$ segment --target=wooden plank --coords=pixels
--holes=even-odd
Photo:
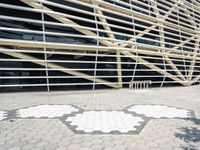
[[[183,75],[172,61],[168,56],[164,55],[163,55],[165,59],[165,60],[170,66],[178,76],[178,78],[183,79],[181,80],[186,81],[185,77]],[[163,24],[161,23],[159,24],[160,32],[159,30],[160,37],[161,47],[163,48],[165,47],[164,32]],[[155,3],[153,3],[154,2],[156,1],[154,0],[153,1],[153,2],[152,1],[150,3],[153,7],[153,9],[157,17],[157,18],[162,19],[160,16],[160,14],[158,10],[157,4]],[[169,13],[166,13],[168,14],[163,17],[164,19],[164,17],[169,15]],[[165,50],[161,51],[164,52],[165,52]],[[171,10],[172,12],[172,9]]]
[[[80,26],[80,25],[69,19],[65,17],[59,15],[46,12],[44,13],[51,17],[65,24],[70,24]],[[48,11],[52,11],[52,12],[54,11],[45,6],[41,4],[36,1],[32,0],[19,0],[30,6],[34,8],[40,9],[43,8],[41,9]],[[86,35],[93,36],[97,36],[94,32],[84,29],[83,29],[76,27],[71,27],[82,33]],[[106,40],[104,40],[100,39],[100,42],[105,45],[113,45],[112,43]]]
[[[196,77],[191,80],[193,81],[189,81],[189,85],[188,83],[189,86],[199,81],[200,83],[199,79],[200,81],[200,75],[196,76]]]
[[[135,40],[137,36],[138,37],[142,37],[143,36],[155,28],[161,23],[157,22],[155,23],[151,26],[143,31],[137,34],[136,37],[130,38],[128,41],[130,42]],[[170,9],[161,19],[163,21],[172,13],[175,7],[176,5],[177,7],[177,3],[171,8]],[[124,47],[130,46],[130,44],[122,44],[119,46]]]
[[[183,85],[187,85],[188,84],[184,82],[178,78],[169,73],[162,69],[161,69],[153,64],[150,63],[142,58],[138,57],[140,58],[136,57],[129,57],[132,59],[136,61],[136,60],[140,63],[144,63],[143,65],[147,66],[147,67],[155,70],[161,74],[162,74],[171,79],[177,81],[181,84]],[[122,52],[122,54],[132,56],[130,55],[135,56],[137,56],[129,52]]]
[[[70,69],[56,64],[54,63],[47,63],[47,65],[49,68],[58,69],[58,71],[59,71],[72,75],[79,77],[80,76],[84,79],[91,81],[94,81],[94,77],[78,71],[68,70],[60,70],[63,69]],[[13,52],[5,52],[1,51],[1,53],[14,57],[21,59],[39,60],[42,60],[37,58],[26,54]],[[95,78],[95,82],[99,83],[114,88],[118,88],[118,84],[114,84],[105,80],[97,78]],[[35,62],[31,62],[42,66],[46,66],[46,64],[42,62],[38,61],[33,61]]]
[[[121,7],[113,6],[113,5],[103,1],[98,1],[80,0],[89,3],[95,2],[102,7],[103,7],[107,9],[125,14],[132,15],[137,18],[143,19],[148,21],[152,22],[152,26],[151,27],[155,28],[161,22],[166,26],[177,28],[178,29],[175,25],[172,26],[172,25],[166,22],[162,22],[164,21],[163,18],[153,19],[149,16],[141,15],[132,12],[125,9]],[[187,55],[182,56],[175,54],[164,53],[155,52],[147,50],[142,49],[144,50],[139,49],[138,51],[137,49],[137,53],[143,53],[147,54],[152,55],[162,56],[166,54],[166,57],[185,58],[192,59],[190,55],[187,56]],[[78,25],[78,24],[67,18],[59,15],[48,13],[46,14],[57,20],[63,23],[67,24]],[[37,8],[39,9],[41,8],[45,10],[51,11],[53,11],[45,6],[44,6],[39,3],[32,0],[20,0],[27,4],[33,7],[33,8]],[[79,27],[74,27],[76,30],[86,35],[91,36],[97,36],[96,34],[88,30],[77,28]],[[109,48],[101,48],[101,50],[106,50],[113,46],[116,44],[106,40],[100,40],[101,43],[109,47]],[[183,46],[187,41],[188,43],[193,38],[195,37],[191,37],[191,39],[190,38],[185,41],[182,42],[174,47],[174,49],[177,49],[178,47]],[[174,10],[174,6],[167,12],[169,13],[165,14],[166,18],[167,18],[170,13]],[[142,33],[139,34],[142,36],[146,33],[152,30],[153,29],[145,29],[147,30]],[[180,28],[184,31],[193,33],[194,32],[190,30],[185,28]],[[103,21],[105,22],[106,21],[105,18],[101,17],[100,16],[102,23]],[[109,31],[109,27],[108,26],[104,26],[104,28],[108,31]],[[93,50],[93,47],[88,46],[87,49],[92,50]],[[121,52],[123,50],[116,49],[115,51],[117,52]],[[80,45],[75,48],[77,49],[81,49]],[[134,50],[129,54],[135,53],[135,50]],[[83,47],[82,50],[86,48],[87,47]],[[177,1],[175,5],[177,5],[178,1]],[[179,74],[177,69],[177,74]],[[163,71],[167,73],[167,72],[163,70]],[[65,47],[69,47],[69,44],[68,46]],[[119,59],[116,60],[120,61]],[[173,68],[175,69],[174,65]],[[198,56],[197,59],[199,59]],[[152,67],[151,64],[150,67]],[[154,67],[156,67],[155,64]],[[119,0],[115,0],[117,1]]]
[[[176,66],[175,64],[174,66],[174,64],[168,56],[164,56],[165,58],[165,60],[170,66],[177,75],[180,75],[177,77],[179,77],[184,81],[186,81],[185,77],[183,75]]]
[[[198,38],[196,40],[194,51],[195,55],[194,53],[193,57],[196,57],[198,53],[197,54],[199,47],[200,41],[199,34],[198,34],[200,30],[191,16],[187,9],[183,3],[184,2],[181,2],[183,11],[184,11],[185,15],[187,15],[187,17],[191,22],[191,23],[195,28],[198,32],[197,31]],[[187,79],[190,86],[191,82],[193,84],[191,81],[192,79],[195,65],[196,59],[194,58],[192,62],[190,64],[188,73],[188,77]]]
[[[6,39],[1,39],[0,37],[0,45],[5,46],[12,46],[20,48],[43,48],[45,45],[47,49],[52,49],[55,51],[61,51],[59,50],[66,51],[80,51],[84,52],[87,51],[91,51],[95,52],[96,50],[96,46],[86,45],[77,45],[71,44],[51,43],[47,43],[41,42],[20,40]],[[117,49],[117,47],[111,47],[99,46],[98,49],[100,51],[105,52],[109,51],[114,52],[118,51],[120,52],[124,51],[128,51],[132,53],[144,54],[152,56],[160,56],[162,57],[164,55],[173,58],[182,58],[190,60],[197,59],[195,60],[200,60],[200,57],[191,55],[182,55],[181,51],[176,54],[171,53],[167,52],[162,53],[158,51],[151,51],[148,49],[144,49],[140,48],[140,47],[136,49],[124,48]]]
[[[116,53],[117,57],[116,58],[117,64],[117,68],[118,82],[119,88],[122,88],[122,73],[121,68],[122,70],[121,64],[121,60],[120,53],[117,49]],[[98,9],[95,9],[97,14],[102,15],[100,16],[99,17],[100,21],[104,23],[108,24],[107,20],[106,20],[102,11]],[[112,32],[111,28],[107,25],[103,25],[103,26],[106,31],[110,31],[111,32],[107,32],[108,37],[116,39],[115,38],[115,37],[113,33]],[[97,3],[93,3],[93,5],[98,6],[98,5]]]

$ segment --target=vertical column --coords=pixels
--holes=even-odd
[[[178,33],[179,31],[179,36],[180,38],[179,39],[181,44],[183,40],[182,41],[182,37],[180,27],[180,18],[179,11],[179,7],[175,9],[177,9],[178,25],[179,28]],[[186,65],[187,66],[184,58],[183,57],[183,61],[185,73],[185,78],[188,74],[187,69]],[[183,46],[185,45],[181,46],[182,55],[184,55]],[[184,82],[184,81],[183,80],[183,82]]]
[[[132,24],[134,35],[134,42],[133,40],[134,43],[132,47],[132,49],[137,49],[136,41],[137,37],[136,36],[135,23],[133,15],[131,15],[132,20]],[[135,63],[133,72],[131,82],[135,81],[134,80],[137,67],[138,63],[138,59],[139,55],[138,57],[138,51],[136,51],[136,62]],[[131,11],[133,11],[132,4],[131,2],[133,1],[129,0]],[[133,57],[135,57],[134,55]]]
[[[45,66],[46,76],[47,89],[48,93],[50,91],[49,84],[48,68],[47,60],[46,45],[46,41],[45,28],[44,17],[44,13],[43,12],[41,13],[42,19],[42,23],[43,37],[44,51]]]
[[[121,60],[121,55],[119,51],[120,50],[115,50],[118,51],[116,53],[117,59],[116,57],[117,63],[117,72],[118,80],[118,84],[119,88],[122,88],[122,73]]]
[[[123,86],[123,84],[122,81],[123,83],[122,78],[122,70],[121,57],[121,53],[119,51],[121,50],[116,50],[116,56],[117,66],[117,70],[118,84],[118,88],[122,88]],[[115,37],[114,34],[113,37]],[[115,2],[114,3],[115,5]],[[119,47],[119,44],[118,45]]]
[[[94,73],[93,86],[93,90],[95,90],[95,84],[96,80],[95,82],[96,78],[96,76],[98,61],[98,51],[99,43],[99,39],[97,39],[97,45],[95,59]],[[95,21],[97,36],[99,37],[98,25],[97,14],[96,8],[94,7],[94,12]],[[96,6],[95,5],[93,2],[93,6]]]
[[[165,57],[163,55],[162,57],[163,59],[163,63],[165,71],[167,72],[167,70],[165,61]],[[163,86],[165,82],[166,76],[164,76],[163,80],[160,87],[164,87]]]
[[[194,48],[193,51],[194,55],[193,56],[194,58],[190,61],[190,65],[188,69],[187,79],[188,83],[188,85],[191,85],[192,82],[191,81],[193,77],[195,66],[196,61],[195,57],[197,56],[199,47],[199,43],[200,43],[199,39],[200,39],[199,35],[199,31],[200,31],[198,27],[195,22],[194,18],[193,18],[190,20],[194,23],[192,23],[195,28],[195,29],[197,36],[195,40]],[[194,10],[194,4],[192,0],[192,11],[193,15],[195,13]]]
[[[163,53],[165,52],[164,47],[165,49],[165,45],[164,30],[163,23],[161,22],[160,21],[158,25],[159,35],[159,43],[160,47],[159,51]],[[157,0],[153,0],[151,3],[152,6],[157,19],[162,20],[161,14],[160,14]],[[168,57],[165,57],[162,53],[162,59],[165,70],[167,73],[166,68],[165,59],[168,59]],[[165,74],[161,83],[160,87],[163,87],[166,77],[166,76]]]

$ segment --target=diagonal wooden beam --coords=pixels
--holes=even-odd
[[[196,77],[191,80],[193,81],[189,81],[189,84],[187,85],[191,85],[194,84],[194,83],[199,81],[200,79],[200,75],[196,76]]]
[[[175,71],[177,75],[179,75],[182,80],[186,81],[185,77],[183,75],[175,65],[170,59],[167,55],[164,55],[166,59],[165,59],[168,64],[170,64],[170,67]],[[172,13],[174,9],[178,4],[178,2],[176,2],[176,4],[171,8],[170,9],[163,17],[160,17],[159,14],[160,14],[158,10],[156,8],[158,7],[154,8],[153,8],[155,13],[157,17],[158,18],[162,20],[164,20]],[[149,28],[148,28],[145,30],[141,32],[137,35],[138,38],[138,36],[140,37],[145,36],[143,35],[149,32],[161,23],[155,23],[157,24],[153,25]],[[185,41],[185,42],[178,45],[173,48],[173,50],[175,50],[181,46],[181,45],[186,43],[192,39],[189,39]],[[129,41],[135,40],[135,37],[132,38],[127,41]],[[162,46],[163,47],[164,47],[163,42],[164,44],[163,40],[165,39],[163,39],[161,44]],[[128,44],[123,44],[120,46],[128,46]],[[163,27],[161,26],[162,31],[163,31]],[[149,2],[152,4],[152,1]],[[163,32],[162,33],[163,35]]]
[[[104,29],[107,31],[110,31],[108,32],[107,33],[108,37],[113,38],[115,38],[114,34],[113,34],[111,29],[108,24],[107,20],[105,18],[103,13],[100,9],[96,8],[95,9],[97,14],[101,15],[97,17],[99,18],[101,22],[105,23],[107,24],[103,24]],[[92,4],[99,7],[99,5],[95,3]]]
[[[47,63],[47,65],[49,68],[58,69],[58,71],[62,71],[61,72],[76,76],[80,76],[84,79],[92,81],[94,81],[94,77],[84,73],[78,71],[68,70],[61,70],[64,69],[70,69],[56,64],[54,63]],[[36,60],[38,61],[31,62],[42,66],[46,66],[46,64],[42,62],[39,61],[42,60],[37,58],[26,54],[13,52],[5,52],[1,51],[1,53],[14,57],[21,59],[25,59]],[[104,80],[97,78],[95,80],[97,83],[101,83],[107,86],[114,88],[118,88],[118,85],[116,84],[114,84],[105,80]]]
[[[155,23],[154,24],[143,31],[137,34],[136,37],[133,37],[128,40],[128,42],[132,42],[133,41],[138,37],[142,37],[143,36],[155,28],[161,23],[157,22]],[[168,18],[168,17],[173,11],[178,4],[178,0],[175,5],[172,5],[174,6],[170,8],[166,14],[162,17],[160,19],[163,21]],[[124,47],[131,46],[130,44],[121,44],[120,47]]]
[[[184,41],[183,41],[175,46],[170,50],[174,51],[178,49],[178,48],[183,46],[185,44],[191,41],[192,39],[193,41],[196,37],[197,36],[192,36],[190,37]],[[189,17],[188,19],[190,19]]]
[[[141,32],[135,37],[129,39],[128,42],[134,41],[137,37],[141,37],[143,36],[152,30],[160,24],[158,21],[157,23],[155,23],[150,27]],[[159,18],[163,21],[173,12],[176,7],[177,6],[178,6],[180,1],[177,1],[173,7],[171,7],[167,13],[162,17]],[[180,47],[187,43],[195,38],[195,36],[191,36],[191,37],[177,45],[172,48],[173,51],[171,53]],[[131,44],[121,44],[120,47],[132,46],[131,45]],[[148,0],[150,1],[152,0]]]
[[[167,62],[177,75],[180,75],[177,77],[179,77],[184,81],[186,81],[185,77],[183,75],[172,61],[167,55],[164,55],[165,61]],[[161,44],[160,42],[162,48],[166,47],[165,46],[164,33],[163,23],[162,25],[160,22],[159,28],[160,26],[160,31],[159,31],[161,39],[160,37]],[[155,0],[153,0],[153,3],[151,0],[150,4],[151,4],[154,11],[157,17],[157,18],[162,19],[160,16],[160,12],[158,10],[157,4],[155,4]],[[165,52],[164,50],[161,52]]]
[[[30,6],[34,8],[41,9],[49,11],[54,11],[47,7],[33,0],[19,0]],[[62,16],[50,13],[47,13],[47,15],[63,23],[67,24],[78,25],[78,24],[67,18]],[[63,70],[61,71],[72,75],[79,76],[84,76],[84,79],[88,79],[89,80],[94,81],[92,77],[88,75],[77,71],[67,70]],[[86,35],[93,36],[97,36],[96,34],[88,30],[77,28],[79,27],[75,27],[73,28],[80,32]],[[113,84],[113,83],[100,79],[96,78],[98,79],[95,79],[95,82],[102,83],[106,85],[114,88],[118,88],[118,86],[114,85]],[[23,54],[13,53],[12,51],[12,55],[19,58],[33,58],[33,57]],[[47,63],[50,68],[62,69],[64,67],[51,63]],[[105,40],[100,40],[101,43],[105,45],[113,46],[114,45],[110,42]],[[43,65],[42,64],[44,63],[37,62],[37,64]],[[6,53],[5,51],[4,53]],[[9,54],[8,52],[7,54]],[[10,54],[11,56],[11,53]]]
[[[63,16],[51,13],[46,12],[44,13],[51,17],[58,21],[59,21],[65,24],[70,24],[80,26],[80,25],[69,19]],[[32,7],[37,9],[41,9],[42,8],[44,10],[53,12],[53,10],[52,10],[38,2],[34,0],[19,0],[26,4]],[[83,29],[76,27],[71,27],[78,31],[86,35],[91,36],[97,36],[94,32],[84,29]],[[105,45],[109,46],[113,46],[113,43],[109,42],[110,41],[100,39],[100,42]]]
[[[180,78],[184,81],[186,81],[185,77],[183,75],[172,61],[168,56],[164,56],[165,58],[165,60],[170,66],[177,75],[179,75]]]
[[[194,69],[196,61],[196,59],[194,58],[192,62],[190,63],[188,77],[188,81],[192,81],[191,80],[193,76]],[[195,42],[198,43],[196,47],[195,45],[195,55],[193,57],[196,57],[197,56],[197,52],[199,47],[199,41]],[[189,82],[189,84],[190,84],[190,83]]]
[[[99,18],[99,19],[101,22],[106,23],[106,26],[104,23],[103,25],[103,26],[106,31],[110,31],[108,32],[107,33],[108,37],[116,39],[115,38],[114,34],[113,34],[111,29],[107,24],[108,24],[107,20],[105,18],[103,13],[100,9],[96,8],[95,11],[96,9],[96,13],[100,15]],[[116,56],[117,54],[116,61],[118,62],[117,64],[117,68],[118,82],[119,88],[122,88],[122,74],[121,67],[122,69],[121,65],[121,61],[120,52],[118,51],[116,51]],[[98,5],[97,3],[93,3],[93,5],[98,6]]]
[[[162,33],[161,31],[160,33],[162,37],[161,41],[161,46],[164,47],[164,40],[163,36],[164,38],[163,28],[160,24],[160,22],[159,22],[157,23],[156,23],[149,28],[148,28],[141,32],[135,37],[129,39],[128,41],[131,42],[129,41],[134,41],[137,37],[141,37],[143,36],[152,30],[156,27],[160,25]],[[171,8],[169,10],[163,17],[160,17],[160,14],[158,10],[157,11],[157,6],[154,5],[154,3],[151,3],[155,0],[151,1],[150,2],[153,7],[153,9],[157,18],[163,21],[172,13],[174,9],[178,4],[178,2],[176,2],[176,4]],[[165,56],[166,59],[165,59],[168,64],[170,64],[170,67],[175,71],[177,75],[179,75],[182,80],[186,81],[185,77],[183,75],[174,64],[169,58],[166,54]],[[120,47],[124,47],[129,46],[129,44],[121,44]],[[160,71],[161,74],[165,73],[162,71],[162,72]],[[166,72],[165,75],[167,74],[169,74],[165,71]],[[172,79],[176,79],[178,78],[174,78]],[[155,65],[154,67],[156,67]]]
[[[145,20],[145,19],[147,20],[150,18],[147,18],[138,14],[130,12],[129,11],[125,9],[120,7],[119,9],[117,6],[113,7],[112,4],[110,4],[106,2],[98,0],[78,0],[86,3],[91,3],[95,1],[95,2],[99,4],[99,6],[103,7],[107,9],[111,9],[110,10],[122,13],[129,15],[132,15],[137,18],[141,18]],[[150,19],[151,22],[152,20],[152,26],[139,33],[137,36],[139,36],[139,37],[144,35],[145,34],[149,32],[153,29],[159,25],[159,22],[163,22],[174,10],[176,7],[180,2],[180,0],[176,1],[175,2],[175,3],[162,18],[161,20],[154,19]],[[175,50],[189,41],[195,38],[195,37],[191,36],[193,37],[189,37],[191,38],[187,40],[174,47]],[[129,44],[125,43],[124,45],[123,43],[119,46],[122,47],[131,46],[132,48],[133,43]],[[133,40],[137,37],[133,37],[128,40],[130,42],[135,41]],[[176,29],[179,29],[179,27],[176,27]],[[171,27],[174,28],[175,28],[175,26]],[[120,0],[115,0],[118,1]],[[192,33],[194,33],[193,31]]]
[[[79,25],[77,24],[69,19],[68,19],[65,17],[59,15],[47,13],[47,15],[48,15],[59,21],[63,23],[72,24]],[[35,8],[36,8],[40,9],[41,7],[46,10],[51,11],[52,11],[52,10],[32,0],[22,0],[20,1],[24,2],[29,5]],[[90,31],[81,29],[76,27],[73,29],[75,29],[86,35],[93,36],[97,36],[96,34]],[[105,45],[108,46],[113,46],[113,43],[110,42],[106,40],[101,40],[100,42]],[[174,8],[172,9],[168,12],[165,16],[169,13],[170,14],[171,12],[170,11],[173,11]],[[154,29],[158,24],[158,22],[155,22],[154,26],[155,25]],[[154,66],[156,67],[155,64]],[[167,72],[166,73],[167,75]]]
[[[127,12],[127,10],[120,7],[121,8],[116,7],[116,8],[114,7],[110,4],[106,2],[99,0],[78,0],[86,3],[91,3],[95,2],[99,4],[99,6],[106,8],[106,9],[122,13],[127,14],[131,16],[133,15],[133,16],[137,18],[141,18],[145,20],[146,19],[150,21],[154,21],[152,22],[152,26],[149,27],[143,31],[139,33],[136,37],[133,37],[128,40],[128,42],[133,42],[136,38],[137,37],[141,37],[152,30],[160,24],[159,22],[163,22],[174,10],[177,5],[178,5],[179,1],[179,0],[175,2],[175,3],[168,11],[159,21],[154,19],[150,19],[150,20],[147,18],[138,14],[130,12]],[[119,45],[121,46],[119,47],[125,47],[129,46],[132,47],[134,43],[129,44],[125,43],[123,43]],[[118,1],[120,0],[116,0],[114,1]]]
[[[164,21],[168,16],[174,9],[176,5],[177,5],[179,1],[178,0],[174,6],[173,4],[173,7],[169,9],[169,10],[165,15],[163,18]],[[94,35],[94,36],[98,36],[96,34],[88,30],[84,30],[75,28],[77,30],[85,34],[86,35],[88,35],[88,32]],[[106,45],[107,46],[113,46],[113,43],[106,40],[101,40],[100,42]],[[51,10],[52,12],[52,10],[48,8],[43,6],[36,2],[38,4],[40,5],[38,8],[38,9],[42,7],[42,8],[46,10],[47,8],[47,10]],[[47,14],[50,16],[54,18],[54,19],[58,19],[57,15],[58,17],[58,15],[51,14]],[[91,0],[80,0],[88,3],[90,2],[91,4],[93,1]],[[65,17],[61,17],[65,19],[66,19],[70,22],[74,23],[73,21],[70,20]],[[155,27],[159,24],[158,22],[154,25],[156,25]],[[33,1],[35,2],[34,0],[27,0],[28,1]],[[26,0],[20,0],[22,1],[26,1]],[[97,2],[96,0],[94,1],[96,2]],[[77,24],[75,23],[76,25],[79,25]],[[61,21],[62,23],[62,18]],[[99,0],[98,2],[100,2]],[[27,2],[29,3],[31,2]],[[85,31],[87,32],[84,32]]]
[[[149,62],[140,57],[138,57],[135,55],[129,52],[125,51],[123,52],[122,53],[122,54],[130,56],[136,56],[134,57],[129,57],[132,59],[136,61],[136,60],[140,63],[144,63],[142,64],[148,67],[148,68],[153,69],[160,73],[161,74],[162,74],[173,80],[177,81],[181,84],[183,85],[187,85],[188,84],[178,78],[169,73],[162,69],[158,67],[153,64],[152,64]]]
[[[177,50],[180,46],[181,47],[190,41],[195,39],[195,36],[192,36],[190,37],[186,40],[178,44],[171,49],[173,51]]]
[[[195,53],[193,56],[194,58],[193,60],[190,64],[188,74],[188,79],[187,77],[188,81],[188,85],[191,85],[191,83],[193,84],[191,81],[193,76],[194,68],[196,60],[195,58],[197,55],[197,54],[199,47],[200,41],[199,43],[200,38],[199,37],[195,40],[197,40],[195,44],[194,54]],[[182,7],[181,7],[189,20],[190,20],[192,25],[194,26],[197,31],[199,31],[200,31],[199,27],[197,26],[195,22],[191,16],[191,15],[188,10],[185,6],[183,2],[181,0]],[[198,33],[200,32],[196,32]]]

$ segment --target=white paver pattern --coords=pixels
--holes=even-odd
[[[18,117],[24,118],[31,117],[37,118],[44,117],[52,118],[56,117],[60,117],[66,114],[71,114],[71,113],[79,111],[79,109],[74,107],[70,105],[37,105],[39,106],[30,107],[22,109],[17,110],[17,112],[16,112]]]
[[[0,111],[0,121],[1,121],[6,118],[5,115],[6,117],[6,112],[4,111]]]
[[[43,149],[50,150],[187,150],[200,150],[200,84],[199,86],[164,88],[155,88],[145,91],[136,91],[127,89],[117,90],[109,90],[83,91],[67,92],[36,92],[31,93],[27,92],[23,93],[0,93],[0,111],[4,111],[9,114],[7,119],[0,121],[0,150],[16,149],[18,147],[22,150],[39,150]],[[71,126],[63,120],[83,112],[94,111],[122,111],[126,113],[128,112],[123,109],[137,105],[160,105],[194,111],[196,119],[195,118],[187,119],[174,118],[170,119],[157,118],[157,119],[150,118],[149,120],[140,116],[147,121],[144,126],[137,126],[141,130],[135,134],[130,132],[127,134],[119,134],[115,133],[107,134],[100,134],[96,133],[88,134],[81,134],[81,132],[75,132],[75,126]],[[41,105],[41,104],[50,105],[59,105],[57,104],[76,106],[82,110],[60,118],[51,118],[47,119],[39,118],[18,118],[14,119],[14,114],[15,110]],[[134,112],[129,112],[134,116],[139,117]],[[13,120],[7,120],[11,118]]]
[[[167,106],[157,105],[136,105],[131,107],[127,110],[130,112],[134,112],[138,114],[142,114],[146,116],[146,117],[159,118],[191,118],[191,117],[190,113],[191,114],[189,110],[181,109]]]
[[[117,131],[122,133],[126,133],[130,131],[134,131],[138,129],[136,127],[141,125],[142,124],[140,123],[145,121],[140,117],[132,116],[131,114],[127,114],[122,111],[86,111],[81,114],[77,114],[77,115],[72,117],[68,117],[65,121],[70,122],[70,125],[78,126],[76,128],[76,130],[82,131],[86,133],[91,133],[97,131],[99,131],[103,133],[109,133],[113,131]]]

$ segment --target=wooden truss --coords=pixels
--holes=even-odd
[[[105,80],[97,78],[92,77],[84,73],[78,71],[66,70],[61,70],[65,68],[54,63],[46,63],[49,68],[57,69],[65,73],[70,74],[76,76],[81,76],[85,79],[109,86],[115,88],[122,88],[122,76],[121,55],[129,57],[135,61],[139,63],[143,64],[150,69],[155,70],[160,74],[173,80],[183,85],[191,85],[196,82],[200,79],[200,75],[193,78],[193,73],[196,61],[200,59],[199,55],[197,54],[199,47],[199,42],[196,42],[195,45],[194,53],[188,54],[178,51],[178,49],[193,40],[199,41],[199,36],[200,28],[196,24],[182,1],[176,1],[174,5],[162,16],[158,10],[158,8],[156,4],[156,0],[148,0],[148,1],[155,13],[157,19],[153,19],[150,17],[131,12],[126,9],[113,6],[113,5],[102,0],[73,0],[75,1],[87,4],[88,5],[93,5],[96,15],[100,21],[103,25],[104,30],[106,31],[107,35],[110,40],[99,38],[98,40],[104,46],[99,46],[97,51],[106,52],[104,53],[115,52],[116,54],[117,70],[118,80],[117,84],[109,82]],[[103,9],[107,9],[115,12],[124,14],[134,18],[138,19],[147,20],[152,25],[126,41],[119,43],[116,39],[115,35],[110,26],[104,14]],[[88,51],[95,52],[98,47],[86,45],[60,44],[51,43],[35,42],[28,41],[12,40],[0,39],[0,45],[5,46],[5,45],[24,48],[30,47],[37,48],[43,48],[44,46],[48,49],[61,49],[67,51],[79,50],[80,51]],[[45,1],[41,0],[19,0],[35,9],[43,9],[45,14],[62,23],[68,25],[72,25],[71,27],[83,34],[87,36],[100,37],[95,33],[87,29],[83,29],[80,25],[69,18],[63,16],[56,13],[45,5]],[[189,33],[194,36],[192,36],[185,40],[179,41],[181,42],[170,49],[165,49],[164,26],[169,27]],[[166,22],[165,20],[173,13],[180,4],[182,9],[187,16],[188,20],[190,20],[195,28],[197,32],[185,28],[181,28]],[[148,48],[140,46],[136,46],[134,41],[139,37],[143,37],[143,36],[156,28],[157,26],[160,31],[160,38],[161,44],[159,48]],[[153,64],[141,57],[137,57],[136,53],[137,54],[144,54],[146,55],[163,57],[165,61],[171,68],[176,74],[176,76],[159,67]],[[182,59],[186,59],[191,61],[191,62],[187,76],[183,74],[173,62],[171,58]],[[0,52],[20,59],[30,59],[39,60],[33,57],[26,54],[13,52]],[[45,67],[45,64],[38,61],[34,61],[33,63],[35,63]],[[120,0],[115,0],[115,2],[120,2]]]

